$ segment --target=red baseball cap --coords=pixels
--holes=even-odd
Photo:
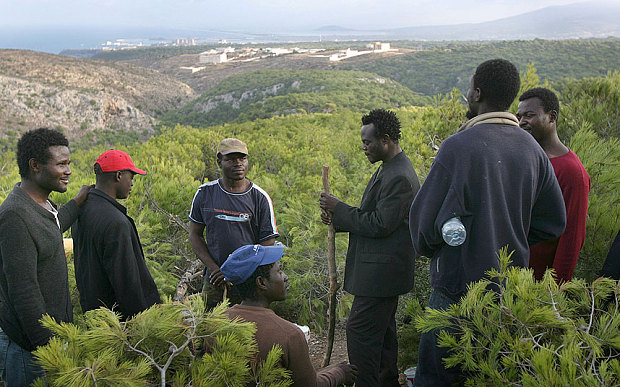
[[[103,172],[113,172],[125,170],[129,170],[137,174],[146,175],[146,171],[136,168],[132,160],[128,154],[122,151],[113,149],[104,152],[99,156],[95,163],[95,164],[99,164]]]

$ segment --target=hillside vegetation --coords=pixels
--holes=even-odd
[[[239,122],[281,115],[337,111],[343,109],[362,111],[379,106],[393,107],[416,105],[432,106],[436,94],[448,94],[456,85],[464,93],[467,88],[468,77],[479,62],[486,58],[501,57],[511,59],[524,72],[528,63],[534,63],[541,77],[562,88],[559,82],[567,78],[576,79],[605,75],[607,71],[620,69],[620,39],[597,40],[485,42],[392,42],[392,46],[406,49],[399,53],[363,55],[339,62],[331,62],[325,57],[299,54],[268,57],[255,61],[211,66],[194,74],[179,67],[195,65],[200,47],[186,48],[149,48],[106,54],[109,60],[85,60],[21,50],[0,50],[0,149],[5,150],[13,146],[20,134],[27,130],[42,126],[58,128],[83,147],[99,144],[109,145],[119,141],[126,144],[145,140],[156,132],[163,114],[165,125],[172,126],[178,123],[200,126]],[[339,42],[331,44],[299,43],[293,45],[328,48],[363,48],[367,42]],[[207,93],[196,99],[198,91]],[[112,58],[125,61],[115,63]]]
[[[6,142],[16,138],[21,132],[40,126],[59,128],[72,138],[81,138],[84,134],[105,130],[124,137],[131,136],[146,138],[153,133],[153,124],[157,122],[156,117],[164,111],[180,106],[195,94],[188,86],[174,79],[152,70],[134,65],[100,61],[84,60],[23,50],[0,50],[0,141]]]
[[[161,118],[163,122],[171,125],[178,124],[199,126],[248,121],[280,115],[315,113],[331,113],[337,110],[365,111],[377,107],[396,107],[418,105],[429,102],[431,98],[425,98],[415,94],[408,89],[390,79],[366,72],[352,71],[301,70],[261,70],[228,78],[179,110],[172,112]]]
[[[525,70],[527,64],[534,63],[541,78],[551,81],[557,81],[567,78],[579,79],[587,77],[604,76],[610,70],[620,70],[620,39],[612,38],[597,40],[560,40],[503,41],[483,42],[453,43],[430,50],[423,49],[420,51],[364,63],[343,63],[340,68],[373,72],[393,80],[423,95],[445,94],[455,87],[467,91],[469,78],[478,64],[488,59],[501,58],[507,59],[514,63],[521,71]],[[422,49],[417,42],[394,42],[391,46],[418,49]]]

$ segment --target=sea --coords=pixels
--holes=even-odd
[[[72,49],[83,50],[100,48],[108,42],[113,42],[121,41],[128,44],[147,46],[171,44],[175,39],[195,39],[196,44],[208,44],[223,42],[244,44],[252,43],[289,42],[296,41],[318,41],[331,35],[330,39],[349,40],[360,36],[344,36],[351,33],[347,31],[325,31],[309,30],[289,31],[282,33],[269,33],[202,29],[203,30],[192,30],[146,27],[96,27],[84,26],[58,27],[34,26],[29,28],[0,26],[0,49],[24,49],[56,54],[66,49]],[[356,31],[355,35],[364,35],[364,32]]]

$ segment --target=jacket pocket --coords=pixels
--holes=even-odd
[[[390,264],[396,261],[396,257],[384,254],[378,253],[362,253],[364,254],[360,254],[360,261],[363,262],[367,263],[386,264]]]

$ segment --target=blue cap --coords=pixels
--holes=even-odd
[[[283,246],[279,245],[273,246],[251,245],[247,245],[239,248],[229,255],[228,259],[221,265],[220,269],[226,280],[236,285],[245,282],[255,271],[258,266],[270,264],[279,260],[283,255]]]

